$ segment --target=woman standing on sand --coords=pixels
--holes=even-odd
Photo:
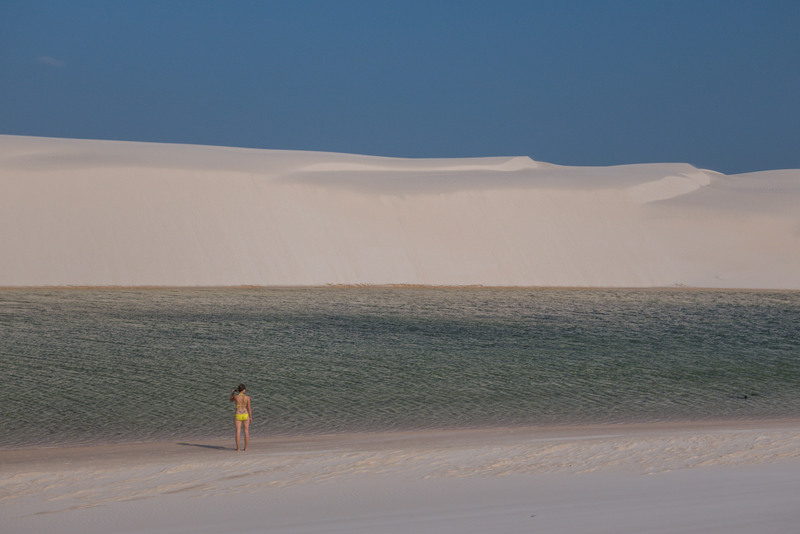
[[[245,438],[244,447],[244,451],[247,451],[249,439],[249,425],[252,419],[252,415],[250,397],[245,394],[246,390],[245,385],[241,384],[232,390],[229,401],[236,403],[235,418],[235,434],[236,450],[240,451],[240,434],[243,425],[244,427],[244,434]]]

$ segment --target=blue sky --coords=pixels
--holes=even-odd
[[[800,1],[480,1],[218,1],[71,1],[3,0],[0,4],[0,133],[343,152],[405,157],[449,157],[525,155],[541,161],[567,165],[607,165],[649,162],[684,162],[727,173],[800,167]]]

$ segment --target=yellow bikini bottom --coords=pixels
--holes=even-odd
[[[242,421],[246,421],[248,418],[248,414],[246,413],[236,413],[235,416],[237,420]]]

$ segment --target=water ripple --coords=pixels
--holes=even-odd
[[[800,403],[800,292],[709,291],[326,288],[314,289],[0,290],[0,446],[212,437],[230,434],[232,409],[226,398],[232,386],[245,381],[254,403],[253,432],[264,435],[394,429],[780,416],[797,414]]]

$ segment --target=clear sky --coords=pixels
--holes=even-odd
[[[0,133],[326,151],[407,157],[529,156],[536,160],[567,165],[606,165],[647,162],[684,162],[727,173],[800,167],[800,1],[712,1],[598,1],[342,0],[228,1],[0,0]]]

